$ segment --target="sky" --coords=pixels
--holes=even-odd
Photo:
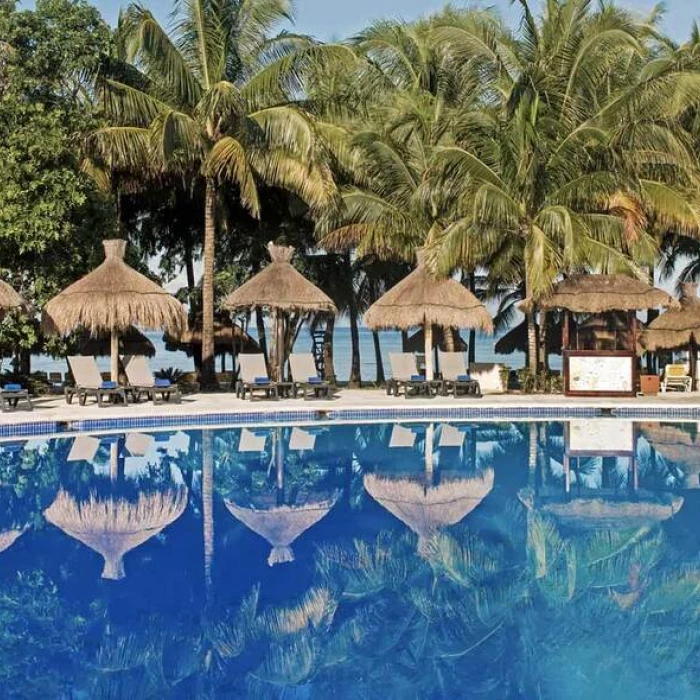
[[[446,4],[446,0],[296,0],[296,30],[326,41],[352,36],[374,19],[383,18],[399,18],[409,20],[437,11]],[[667,0],[664,30],[677,41],[683,41],[688,35],[693,21],[700,18],[700,7],[695,0]],[[110,23],[115,23],[121,5],[128,4],[109,0],[90,0],[97,5]],[[481,6],[493,6],[515,22],[519,16],[518,9],[508,0],[486,0]],[[173,0],[142,0],[145,5],[153,10],[161,20],[166,20],[173,5]],[[656,4],[653,0],[620,0],[620,4],[645,14]],[[455,5],[462,4],[457,0],[453,0]],[[536,7],[539,3],[535,0],[532,7]]]

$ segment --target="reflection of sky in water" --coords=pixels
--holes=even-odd
[[[0,441],[0,645],[3,698],[75,697],[234,698],[583,698],[700,697],[700,634],[695,617],[700,605],[700,537],[696,526],[698,501],[688,479],[700,471],[698,424],[639,424],[635,446],[636,490],[625,457],[588,456],[572,463],[571,492],[565,491],[566,432],[561,424],[407,422],[403,424],[266,426]],[[75,503],[70,526],[49,526],[42,515],[53,506],[52,521],[60,522],[67,499]],[[123,568],[111,567],[112,581],[101,578],[103,562],[124,553]],[[87,502],[98,503],[87,523]]]

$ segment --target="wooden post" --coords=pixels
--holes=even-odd
[[[569,385],[568,378],[569,369],[567,356],[570,343],[570,314],[568,309],[564,309],[563,312],[562,335],[562,360],[564,393],[568,392]]]
[[[114,382],[118,382],[119,376],[119,333],[116,328],[112,328],[110,342],[111,346],[110,350],[111,356],[111,380]]]
[[[276,381],[283,381],[284,377],[285,342],[284,341],[284,312],[277,310],[276,331],[276,349],[277,371]]]
[[[425,376],[427,381],[432,381],[434,378],[434,373],[432,349],[433,328],[431,323],[425,322],[424,325],[424,337],[425,345],[424,343],[425,359]]]
[[[695,391],[696,387],[697,363],[697,343],[694,334],[691,333],[689,345],[689,368],[691,379],[691,391]]]

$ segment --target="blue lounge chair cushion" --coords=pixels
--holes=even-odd
[[[117,382],[113,381],[103,381],[100,387],[102,389],[116,389],[118,385],[117,386]]]
[[[411,377],[411,381],[415,381],[416,382],[425,380],[425,376],[423,375],[412,375]]]
[[[12,392],[17,392],[22,390],[23,388],[21,384],[13,383],[9,383],[5,385],[4,384],[3,391]]]
[[[154,386],[157,388],[169,388],[171,385],[171,380],[167,379],[158,378],[154,380]]]
[[[308,383],[311,384],[322,384],[324,380],[318,377],[309,377],[308,379]]]
[[[466,382],[470,381],[470,376],[468,375],[458,375],[455,379],[459,382]]]
[[[257,384],[269,384],[270,382],[269,378],[265,377],[255,377],[254,379],[254,383]]]

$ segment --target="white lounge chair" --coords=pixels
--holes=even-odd
[[[147,358],[141,355],[132,356],[125,355],[122,360],[128,383],[127,390],[132,394],[135,403],[139,401],[143,394],[155,404],[159,395],[165,401],[176,403],[181,403],[181,394],[178,386],[166,379],[156,379],[151,370]]]
[[[405,398],[423,395],[432,396],[432,389],[433,385],[424,378],[426,377],[418,372],[416,356],[411,353],[389,353],[389,357],[392,373],[392,377],[387,383],[387,394],[399,395],[402,388],[403,388]]]
[[[467,396],[475,398],[481,398],[481,391],[479,382],[470,377],[465,361],[463,352],[445,352],[439,351],[439,366],[441,371],[443,383],[443,393],[446,395],[452,394],[456,399],[459,396]]]
[[[74,396],[78,395],[80,405],[85,405],[88,396],[95,396],[99,407],[104,407],[104,398],[111,400],[119,398],[125,403],[127,402],[125,390],[115,382],[104,381],[98,369],[94,356],[69,356],[67,361],[76,386],[65,386],[64,393],[67,403],[71,404]]]
[[[314,360],[313,355],[309,353],[292,353],[289,357],[289,363],[293,384],[293,395],[296,399],[300,390],[303,392],[305,400],[313,398],[330,398],[331,394],[331,387],[329,382],[322,379],[318,374]]]
[[[265,360],[263,354],[240,354],[238,357],[240,369],[240,378],[238,381],[236,389],[236,395],[244,400],[248,392],[251,402],[254,398],[256,393],[262,394],[262,398],[273,399],[279,399],[279,392],[277,383],[270,380],[267,371]]]
[[[662,393],[666,393],[670,389],[685,392],[691,392],[693,388],[692,385],[692,378],[689,373],[689,367],[684,364],[669,364],[664,367],[661,388]]]

